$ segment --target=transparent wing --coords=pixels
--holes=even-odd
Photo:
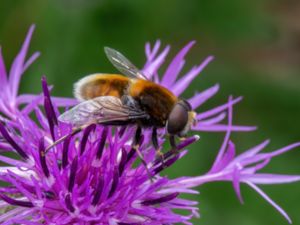
[[[115,121],[126,121],[134,119],[142,118],[146,118],[148,115],[143,111],[136,107],[124,105],[120,99],[116,97],[110,96],[101,96],[96,98],[80,103],[71,109],[60,115],[58,119],[62,122],[71,124],[76,127],[81,127],[79,126],[86,125],[96,123],[107,123]]]
[[[111,48],[107,47],[105,47],[104,50],[110,62],[123,74],[132,78],[135,78],[147,80],[149,79],[135,66],[123,55],[119,52]]]

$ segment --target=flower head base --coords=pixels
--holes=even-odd
[[[0,180],[6,182],[8,186],[0,188],[0,210],[5,212],[0,215],[0,224],[117,224],[121,225],[134,224],[174,224],[178,223],[189,224],[192,217],[199,217],[197,202],[180,198],[181,193],[198,194],[193,188],[207,182],[220,181],[231,181],[238,196],[242,200],[239,187],[240,183],[246,183],[260,194],[286,217],[290,221],[284,211],[259,189],[256,184],[272,184],[298,181],[300,177],[296,176],[256,173],[269,162],[271,158],[300,145],[297,143],[271,153],[259,153],[267,143],[265,142],[236,157],[234,144],[229,141],[231,131],[249,131],[256,128],[232,125],[232,108],[241,98],[231,99],[223,105],[197,115],[197,124],[192,129],[202,131],[226,131],[225,140],[210,171],[203,176],[172,179],[160,176],[160,172],[173,164],[187,153],[186,147],[199,139],[198,135],[189,137],[176,146],[179,154],[175,155],[170,151],[165,151],[164,162],[157,159],[155,150],[151,144],[151,133],[147,129],[142,135],[138,149],[142,153],[153,180],[151,181],[144,165],[137,163],[138,155],[132,145],[135,127],[112,127],[93,124],[87,127],[81,132],[70,135],[46,154],[46,148],[72,132],[72,127],[57,120],[59,113],[57,106],[71,106],[77,102],[72,99],[55,98],[50,96],[50,89],[44,77],[42,81],[43,95],[17,96],[21,75],[36,57],[37,53],[24,65],[25,56],[33,29],[31,28],[24,45],[14,63],[9,79],[8,79],[2,58],[0,55],[0,81],[4,81],[4,87],[0,91],[0,112],[4,115],[0,117],[0,149],[17,153],[17,160],[0,154],[0,161],[9,165],[0,167]],[[149,78],[170,89],[178,96],[213,58],[209,57],[202,63],[177,80],[179,74],[184,64],[184,57],[195,42],[190,43],[180,51],[170,64],[161,80],[157,72],[166,57],[169,47],[158,53],[160,42],[156,42],[153,49],[147,43],[146,48],[147,61],[143,71]],[[188,100],[194,109],[204,103],[218,91],[218,84],[196,95]],[[161,147],[164,142],[165,130],[159,132],[158,143]],[[173,210],[180,209],[186,211],[184,215]],[[228,116],[228,124],[220,124]],[[34,113],[38,123],[31,118]],[[21,110],[20,104],[26,104]],[[43,106],[44,114],[39,106]]]

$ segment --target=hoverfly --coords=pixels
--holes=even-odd
[[[195,119],[195,113],[188,102],[182,99],[177,98],[171,91],[160,85],[148,80],[146,76],[123,55],[119,52],[105,46],[104,50],[110,62],[120,71],[122,75],[116,74],[94,74],[84,77],[74,85],[74,95],[80,102],[79,104],[62,114],[58,119],[62,122],[74,125],[73,133],[76,133],[89,125],[94,124],[123,126],[136,125],[137,127],[136,133],[133,142],[136,146],[141,137],[142,128],[152,129],[152,140],[154,148],[159,151],[157,135],[157,129],[165,127],[169,137],[172,149],[176,149],[175,136],[181,137],[185,136]],[[64,137],[55,142],[52,146],[61,141]]]

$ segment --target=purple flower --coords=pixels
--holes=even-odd
[[[130,127],[124,133],[123,128],[114,129],[95,125],[89,126],[81,133],[76,136],[66,139],[63,144],[56,146],[55,150],[45,154],[45,148],[56,139],[69,133],[71,128],[63,124],[57,123],[56,114],[56,107],[52,104],[45,78],[43,81],[45,116],[36,110],[36,114],[40,124],[45,129],[39,129],[35,123],[26,115],[20,114],[18,118],[23,123],[0,123],[0,134],[22,158],[17,160],[0,155],[0,160],[11,166],[0,168],[0,179],[11,186],[0,188],[0,207],[7,208],[7,204],[14,206],[0,216],[1,224],[31,224],[44,223],[51,224],[59,222],[61,224],[84,224],[88,222],[98,224],[146,224],[187,223],[192,216],[198,216],[197,209],[195,202],[179,198],[179,193],[198,193],[180,186],[171,189],[167,187],[170,179],[158,176],[160,172],[171,165],[186,152],[184,151],[177,156],[167,155],[165,163],[155,162],[155,151],[149,143],[151,137],[149,132],[145,132],[140,144],[144,157],[155,180],[151,182],[144,165],[132,166],[137,158],[136,152],[131,147],[131,139],[135,129]],[[199,138],[195,136],[187,139],[178,145],[179,151]],[[175,214],[172,210],[177,208],[189,211],[188,215]]]
[[[198,123],[193,129],[201,131],[226,131],[225,140],[210,171],[202,176],[171,179],[166,176],[160,176],[161,171],[171,166],[188,152],[185,148],[200,138],[196,135],[188,138],[177,145],[179,155],[174,155],[165,150],[164,163],[156,159],[155,150],[151,144],[151,135],[149,131],[143,132],[139,148],[153,177],[151,181],[144,165],[140,164],[135,150],[131,146],[135,127],[106,127],[94,124],[87,127],[81,132],[69,137],[46,154],[45,150],[56,140],[71,132],[72,127],[57,120],[59,106],[70,106],[77,102],[72,99],[54,98],[50,96],[50,89],[44,77],[42,81],[43,94],[39,95],[25,95],[17,96],[21,75],[37,55],[24,64],[25,58],[33,28],[32,27],[20,52],[13,64],[9,79],[6,73],[2,57],[0,57],[0,79],[6,84],[0,91],[0,111],[5,116],[0,118],[0,149],[16,153],[16,157],[0,156],[0,161],[8,165],[0,167],[0,180],[6,183],[6,187],[0,187],[0,224],[103,224],[174,224],[179,223],[190,224],[190,218],[199,216],[197,202],[185,199],[179,195],[183,193],[198,194],[193,188],[207,182],[222,181],[231,181],[238,196],[242,200],[239,185],[245,183],[252,187],[276,208],[290,221],[284,211],[259,189],[257,184],[271,184],[293,182],[300,180],[299,176],[256,173],[269,162],[271,158],[300,145],[298,143],[270,153],[259,153],[266,143],[257,146],[236,157],[233,143],[229,141],[230,131],[251,131],[254,127],[236,126],[232,125],[232,106],[241,99],[231,99],[223,105],[197,115]],[[184,57],[194,42],[190,43],[177,54],[160,80],[157,72],[166,57],[169,47],[158,53],[160,44],[158,41],[152,50],[147,43],[146,48],[147,61],[142,71],[150,78],[173,91],[176,95],[180,95],[212,58],[208,58],[177,80],[177,78],[184,64]],[[218,89],[217,85],[193,96],[189,101],[195,109],[214,95]],[[159,137],[159,145],[163,146],[165,133],[162,128]],[[227,116],[228,123],[220,124]],[[180,209],[186,212],[182,214],[174,209]]]
[[[161,163],[151,165],[155,156],[153,148],[147,144],[150,137],[145,134],[141,143],[141,149],[150,167],[151,172],[155,177],[155,181],[151,182],[143,165],[135,167],[133,165],[137,157],[129,142],[135,130],[130,128],[122,134],[122,128],[116,129],[114,134],[111,128],[92,125],[85,129],[84,132],[73,138],[69,138],[61,145],[57,147],[55,152],[51,152],[45,155],[45,148],[50,142],[36,128],[31,126],[29,119],[21,118],[26,122],[25,127],[36,132],[34,136],[23,130],[21,126],[9,127],[11,132],[17,129],[21,132],[20,136],[13,139],[1,123],[0,130],[5,139],[13,146],[17,146],[23,159],[17,160],[0,156],[0,160],[12,166],[0,168],[0,179],[10,184],[8,188],[1,188],[1,197],[0,207],[7,206],[4,202],[16,207],[0,216],[0,221],[4,224],[28,224],[45,222],[50,225],[60,220],[60,224],[84,224],[88,222],[98,224],[142,224],[185,223],[193,216],[197,216],[197,209],[194,202],[182,199],[177,196],[183,192],[195,192],[184,188],[172,189],[164,188],[171,180],[159,176],[159,172],[165,168]],[[49,117],[40,117],[39,121],[55,121],[55,115],[51,109],[51,100],[44,105]],[[55,136],[62,135],[69,133],[69,127],[62,125],[55,125]],[[173,213],[172,208],[182,208],[188,210],[190,215],[185,216]],[[197,137],[191,137],[179,145],[178,150],[197,140]],[[177,160],[179,156],[168,158],[165,164],[167,168]],[[48,91],[44,89],[46,98]]]

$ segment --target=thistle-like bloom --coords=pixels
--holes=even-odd
[[[71,132],[71,127],[56,120],[59,113],[57,106],[69,106],[75,103],[73,99],[50,98],[49,88],[44,77],[42,81],[43,94],[39,95],[17,96],[19,82],[22,74],[36,56],[24,64],[26,53],[33,28],[32,27],[21,50],[13,65],[17,65],[8,79],[2,58],[0,56],[0,79],[7,86],[1,89],[0,110],[3,115],[0,121],[0,148],[17,153],[18,157],[11,158],[0,154],[0,160],[8,165],[0,167],[0,180],[6,183],[5,187],[0,188],[0,224],[7,224],[155,224],[174,224],[179,223],[190,224],[190,218],[199,216],[196,202],[180,198],[181,193],[198,194],[193,188],[208,182],[221,181],[232,181],[237,195],[241,199],[239,184],[245,183],[252,187],[284,215],[289,220],[284,211],[259,189],[257,184],[272,184],[298,181],[300,177],[296,176],[256,173],[269,162],[271,158],[300,145],[297,143],[271,153],[260,153],[266,142],[235,157],[233,143],[229,141],[231,131],[251,131],[253,127],[232,126],[232,106],[241,99],[231,99],[223,105],[197,115],[198,123],[193,129],[207,131],[227,131],[225,140],[210,171],[202,176],[172,179],[160,176],[160,172],[173,164],[187,153],[186,147],[200,138],[193,135],[177,145],[177,150],[181,153],[174,155],[166,150],[164,163],[156,159],[155,150],[150,143],[151,136],[148,131],[143,132],[139,150],[143,155],[153,179],[151,180],[144,165],[136,163],[138,157],[135,150],[131,148],[135,127],[106,127],[94,124],[88,127],[82,132],[69,137],[46,154],[45,149],[59,138]],[[173,60],[160,81],[157,71],[167,55],[168,47],[158,55],[159,41],[151,51],[150,45],[146,45],[147,62],[143,70],[146,75],[173,91],[176,95],[180,95],[189,84],[211,59],[210,57],[177,80],[177,76],[183,67],[185,55],[194,42],[188,44]],[[189,99],[194,109],[202,104],[217,92],[219,86],[215,86]],[[164,139],[164,130],[160,130],[159,145],[162,146]],[[219,124],[227,116],[228,120],[227,124]],[[186,211],[184,215],[173,209],[180,209]],[[42,103],[45,113],[39,108]],[[15,93],[14,97],[9,97],[10,93]],[[19,107],[21,103],[25,104],[24,108]],[[34,113],[37,123],[32,117]]]

